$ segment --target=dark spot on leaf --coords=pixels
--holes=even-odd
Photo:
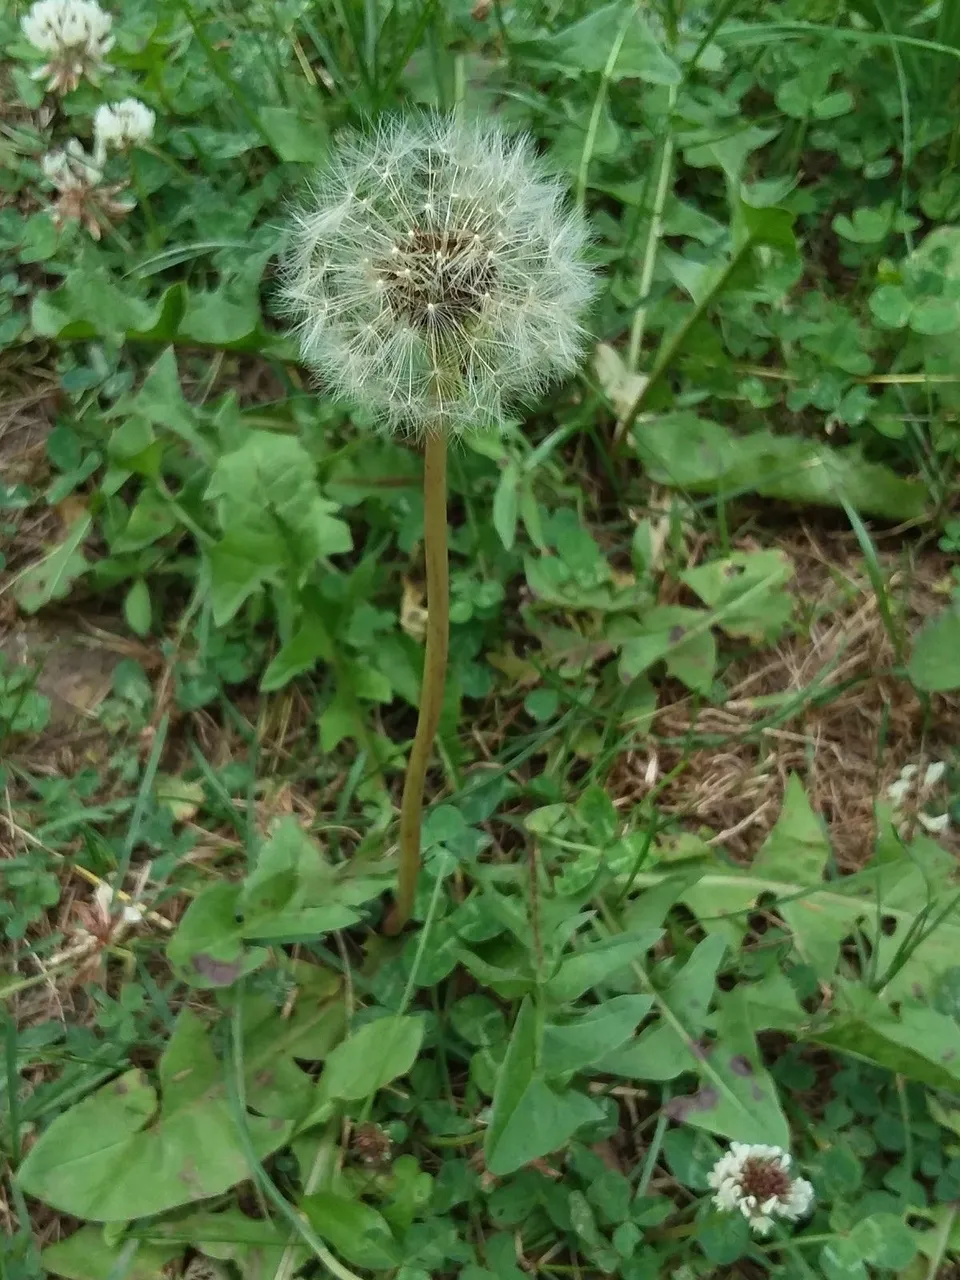
[[[941,1060],[945,1063],[952,1061],[956,1056],[956,1050],[952,1049],[949,1049],[943,1053]]]
[[[888,937],[892,936],[896,931],[898,926],[898,922],[896,917],[890,914],[886,914],[881,917],[881,930],[884,935]]]
[[[730,1068],[735,1075],[742,1077],[750,1076],[754,1074],[753,1069],[748,1059],[744,1055],[736,1054],[730,1060]]]
[[[234,912],[234,920],[236,924],[244,924],[244,913],[240,911]]]
[[[751,1088],[751,1095],[755,1101],[763,1101],[766,1095],[764,1090],[758,1084],[753,1084]]]
[[[713,1049],[713,1043],[703,1039],[694,1040],[692,1039],[688,1041],[688,1048],[692,1055],[699,1060],[705,1060]]]
[[[202,1184],[199,1179],[197,1167],[192,1158],[188,1157],[178,1175],[178,1179],[193,1189],[202,1191]]]
[[[686,632],[685,628],[679,625],[676,625],[670,629],[668,636],[670,644],[675,645],[684,639]]]
[[[266,1087],[270,1085],[274,1082],[274,1074],[272,1070],[268,1069],[264,1069],[255,1076],[255,1083],[261,1087]]]
[[[127,1094],[129,1090],[127,1083],[122,1079],[120,1079],[115,1082],[114,1091],[118,1096],[123,1096]]]
[[[274,1131],[277,1131],[285,1127],[285,1122],[283,1119],[276,1117],[272,1117],[269,1121],[269,1128]]]
[[[683,1122],[692,1114],[714,1109],[719,1104],[719,1093],[711,1087],[705,1086],[693,1094],[684,1097],[672,1099],[664,1106],[663,1111],[669,1118],[678,1122]]]
[[[915,998],[919,1000],[926,1000],[926,995],[925,990],[920,983],[915,982],[912,986],[912,993]]]
[[[723,575],[728,579],[732,579],[741,576],[745,571],[745,566],[735,563],[728,563],[723,570]]]
[[[239,958],[234,962],[221,961],[203,953],[198,953],[192,957],[192,963],[194,970],[215,986],[228,986],[235,982],[242,970],[242,962]]]

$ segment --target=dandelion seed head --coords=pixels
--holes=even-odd
[[[297,328],[302,356],[334,392],[369,410],[389,430],[458,432],[502,423],[508,405],[533,397],[555,378],[575,368],[585,344],[581,316],[595,289],[593,274],[582,258],[588,235],[584,220],[564,208],[562,186],[543,172],[527,139],[510,139],[495,126],[436,116],[386,122],[371,137],[350,137],[321,174],[309,205],[297,214],[285,274],[284,300]]]
[[[114,149],[120,150],[129,146],[141,145],[152,137],[155,121],[155,113],[138,99],[128,98],[114,104],[104,104],[97,108],[94,118],[94,135],[97,147],[104,150]]]
[[[773,1229],[777,1218],[794,1222],[807,1215],[813,1207],[814,1193],[811,1183],[792,1174],[792,1157],[780,1147],[763,1144],[748,1144],[733,1142],[728,1151],[716,1163],[708,1176],[709,1185],[714,1189],[714,1204],[720,1210],[741,1212],[755,1233],[763,1236]]]
[[[28,42],[47,56],[49,61],[35,73],[35,78],[47,78],[50,91],[64,93],[75,89],[82,77],[95,78],[114,42],[111,32],[113,19],[95,0],[36,0],[21,21],[21,29]]]

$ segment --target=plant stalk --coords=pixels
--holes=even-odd
[[[428,433],[425,448],[424,490],[424,546],[427,598],[427,621],[424,666],[417,726],[405,776],[400,819],[398,890],[396,900],[384,923],[384,934],[397,935],[409,921],[413,908],[420,863],[421,827],[425,778],[442,708],[447,666],[449,638],[449,597],[447,527],[446,436],[441,432]]]

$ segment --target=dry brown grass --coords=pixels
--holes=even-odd
[[[823,533],[805,525],[791,538],[777,540],[795,563],[799,626],[773,649],[758,648],[732,658],[722,673],[729,695],[721,706],[700,705],[680,686],[670,685],[654,721],[656,776],[663,777],[683,761],[686,765],[658,796],[658,806],[693,827],[706,826],[735,857],[748,858],[757,850],[779,814],[786,778],[795,771],[805,781],[814,806],[828,824],[839,868],[852,871],[868,860],[874,843],[874,802],[907,762],[948,757],[960,734],[960,695],[935,696],[927,708],[905,679],[894,674],[897,655],[853,534]],[[943,608],[950,561],[935,549],[920,547],[895,534],[880,540],[880,558],[896,624],[906,641],[926,619]],[[651,786],[650,753],[636,752],[622,760],[613,784],[620,795],[640,799]],[[777,706],[794,709],[774,723]]]

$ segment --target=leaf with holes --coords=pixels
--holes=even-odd
[[[729,635],[768,642],[776,639],[790,620],[794,606],[794,599],[785,588],[793,574],[793,565],[784,551],[772,549],[753,552],[735,552],[728,557],[699,565],[680,574],[680,579],[695,592],[706,605],[715,612],[715,624]]]
[[[782,814],[753,864],[748,869],[719,863],[712,854],[684,866],[692,875],[699,866],[700,876],[677,898],[696,915],[706,929],[736,946],[746,933],[748,913],[760,904],[776,910],[790,927],[799,957],[825,982],[833,981],[843,940],[859,934],[866,937],[876,975],[883,978],[886,998],[928,998],[940,976],[960,955],[960,913],[956,909],[960,887],[955,858],[927,835],[919,832],[906,850],[888,822],[881,822],[881,835],[874,858],[857,874],[824,881],[830,846],[798,780],[788,784]],[[622,851],[609,850],[607,860],[628,875],[636,862],[635,852],[625,845]],[[637,892],[670,879],[669,872],[641,871],[632,881]]]

